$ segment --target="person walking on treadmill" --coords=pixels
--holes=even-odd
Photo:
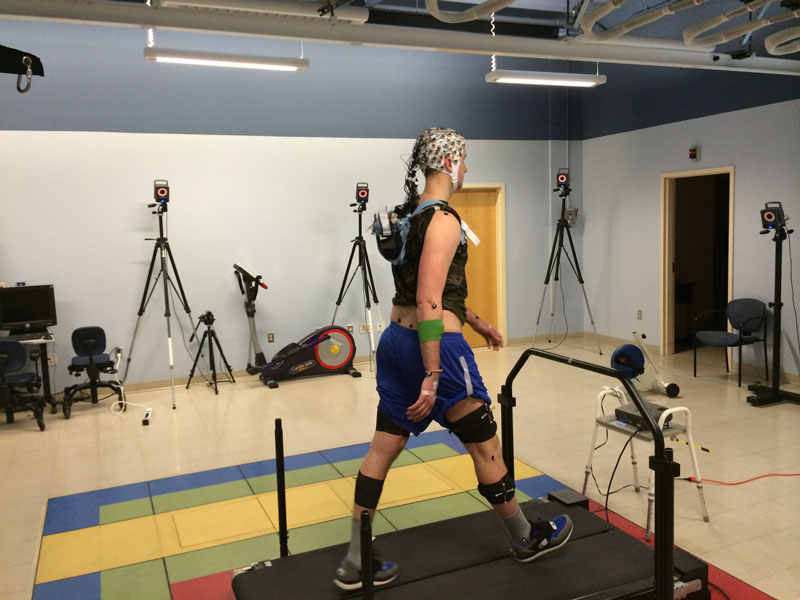
[[[388,471],[405,446],[410,434],[419,435],[434,420],[457,436],[473,459],[480,494],[484,496],[507,527],[513,556],[525,563],[566,544],[573,527],[570,517],[561,515],[548,522],[529,522],[515,499],[515,485],[504,464],[490,405],[491,401],[476,365],[474,356],[462,333],[464,322],[485,338],[490,348],[497,350],[504,344],[499,332],[466,307],[467,285],[465,274],[468,247],[458,214],[447,203],[452,193],[461,187],[467,170],[465,139],[453,129],[429,128],[418,137],[410,158],[405,183],[406,200],[409,210],[430,199],[442,202],[426,208],[411,219],[404,262],[391,266],[396,290],[389,327],[383,332],[376,353],[378,408],[375,434],[356,478],[351,541],[346,554],[336,570],[334,582],[340,589],[351,590],[361,588],[360,513],[365,509],[374,515]],[[376,554],[373,560],[374,585],[384,585],[399,576],[399,566],[382,560]],[[417,193],[416,170],[422,170],[426,181],[422,193]]]

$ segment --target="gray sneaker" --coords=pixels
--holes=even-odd
[[[548,522],[540,521],[531,524],[531,539],[529,543],[521,545],[512,544],[511,550],[516,560],[524,563],[532,561],[540,556],[565,545],[571,535],[573,528],[572,520],[566,515],[560,515]]]
[[[361,566],[353,563],[345,558],[341,562],[335,571],[334,584],[341,589],[346,590],[356,590],[362,588]],[[396,579],[399,574],[399,566],[394,563],[381,561],[377,551],[373,551],[373,582],[375,587],[384,585]]]

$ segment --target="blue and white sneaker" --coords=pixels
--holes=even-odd
[[[334,584],[341,589],[346,590],[356,590],[362,588],[361,566],[353,563],[345,558],[341,562],[335,571]],[[373,583],[375,587],[387,584],[397,578],[399,574],[399,567],[397,564],[380,560],[378,553],[374,550],[373,557]]]
[[[529,562],[541,556],[566,544],[573,530],[573,523],[568,515],[560,515],[548,522],[537,520],[536,523],[531,523],[531,541],[524,540],[522,545],[513,544],[511,549],[516,560],[523,563]]]

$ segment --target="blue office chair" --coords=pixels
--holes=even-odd
[[[44,399],[35,393],[41,386],[41,379],[37,373],[25,371],[19,372],[26,366],[28,357],[25,348],[20,342],[13,340],[1,340],[0,345],[0,402],[4,406],[6,414],[6,423],[14,423],[14,414],[16,410],[32,410],[39,428],[42,432],[45,428],[44,417]]]
[[[73,331],[72,338],[73,349],[76,355],[68,367],[68,371],[77,377],[85,372],[88,376],[88,381],[65,388],[62,408],[65,419],[69,419],[71,414],[71,406],[74,400],[91,400],[92,404],[96,404],[99,400],[98,395],[98,387],[110,388],[118,396],[123,410],[125,409],[120,385],[113,381],[101,381],[100,373],[117,374],[116,363],[106,351],[106,338],[104,330],[97,326],[81,327]],[[80,397],[74,398],[75,393],[89,389],[89,398]],[[117,353],[117,361],[121,354]]]
[[[767,382],[769,378],[767,359],[766,330],[766,323],[767,317],[765,304],[760,300],[749,298],[731,300],[727,305],[726,309],[714,309],[701,312],[694,320],[694,376],[697,377],[697,345],[698,339],[702,344],[723,348],[725,352],[726,372],[729,372],[727,353],[727,347],[738,347],[739,369],[738,384],[741,388],[742,358],[742,346],[763,342],[764,353],[765,375]],[[737,333],[715,330],[697,330],[698,321],[702,318],[713,313],[725,313],[732,327]],[[763,335],[755,335],[760,329],[764,331]]]

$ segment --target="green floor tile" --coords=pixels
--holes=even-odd
[[[259,561],[276,558],[280,555],[278,534],[268,535],[187,553],[171,556],[165,559],[170,584],[188,580],[242,567]]]
[[[150,498],[149,497],[113,504],[100,506],[99,513],[99,524],[105,524],[146,516],[153,514],[153,510]]]
[[[349,542],[352,531],[351,527],[352,517],[347,517],[342,519],[316,524],[296,529],[289,532],[289,539],[288,543],[290,551],[294,554],[332,546]],[[394,527],[378,512],[373,521],[373,535],[379,535],[395,531]]]
[[[353,476],[357,475],[360,466],[363,459],[362,458],[333,463],[333,466],[345,477]],[[403,450],[393,465],[393,467],[397,467],[404,466],[421,462],[422,460],[407,450]]]
[[[330,464],[325,464],[317,466],[285,472],[285,482],[287,488],[300,486],[318,482],[341,478],[341,474]],[[270,475],[249,478],[248,481],[256,494],[264,493],[273,491],[277,489],[277,477],[275,473]]]
[[[252,495],[252,491],[245,480],[236,481],[165,494],[152,496],[153,505],[156,513],[159,513],[227,500]]]
[[[409,451],[424,461],[430,461],[459,455],[459,453],[443,443],[439,443],[428,446],[415,447]]]
[[[385,509],[381,511],[390,523],[398,529],[403,529],[445,520],[486,510],[486,507],[469,493],[462,493],[453,495]]]
[[[171,595],[163,560],[155,560],[147,562],[104,571],[101,572],[101,600],[165,600],[170,600]]]

